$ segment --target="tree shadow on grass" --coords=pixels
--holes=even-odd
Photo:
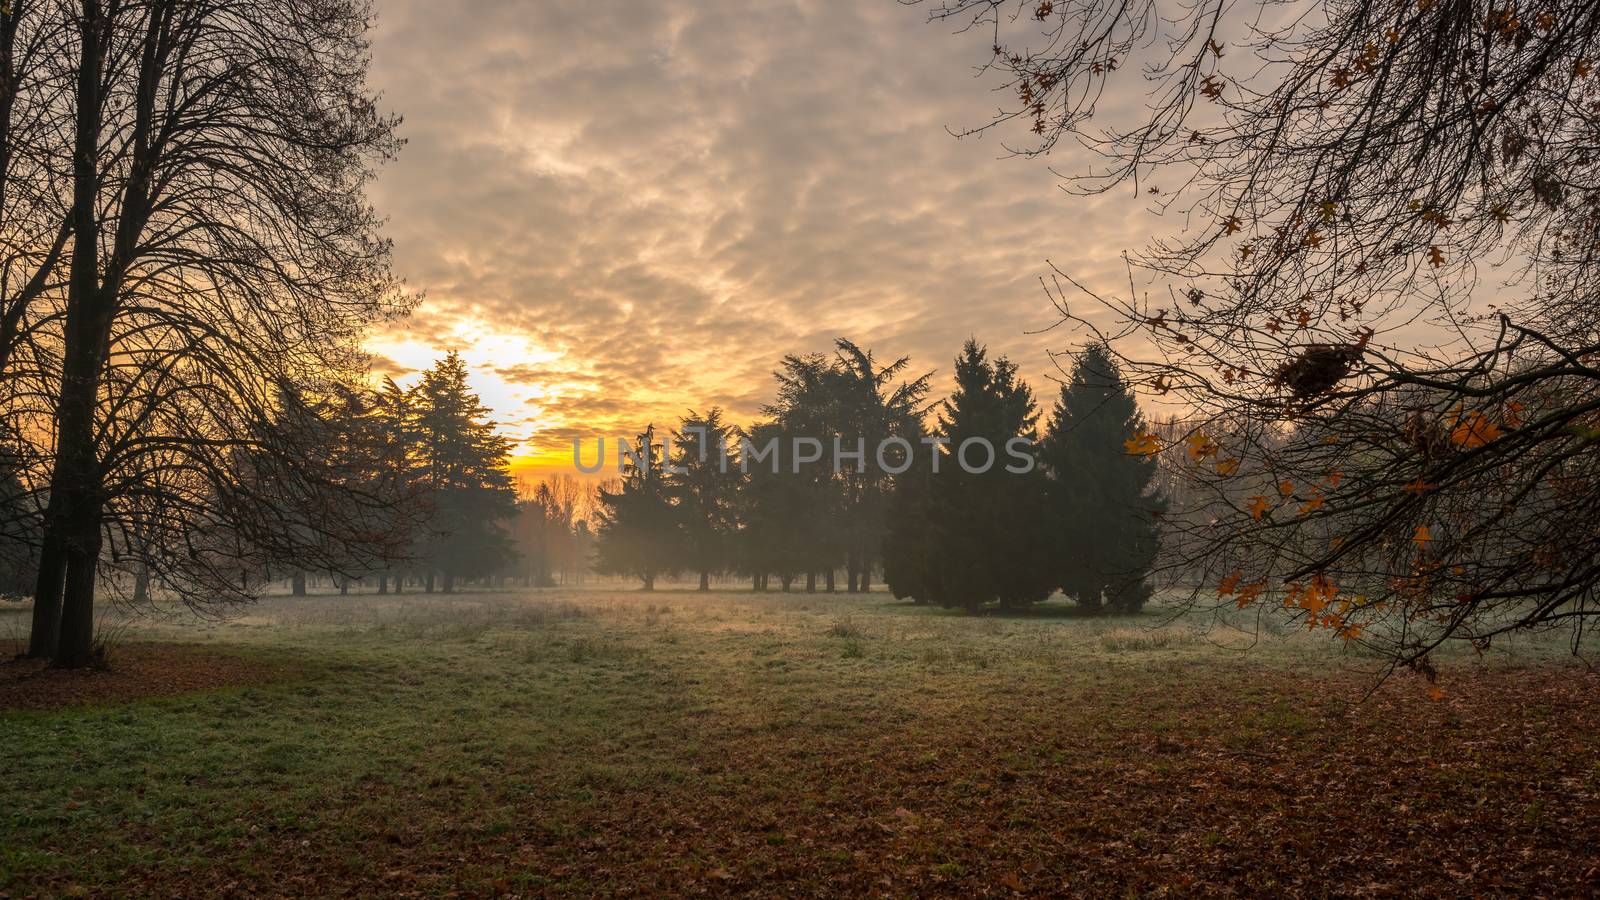
[[[908,600],[893,600],[878,605],[884,610],[902,612],[920,612],[936,616],[968,618],[991,618],[1013,620],[1063,620],[1102,621],[1110,623],[1138,623],[1158,616],[1158,611],[1147,609],[1137,614],[1130,615],[1111,613],[1103,609],[1089,610],[1068,601],[1054,599],[1019,609],[1003,609],[996,605],[990,605],[976,611],[918,603]]]

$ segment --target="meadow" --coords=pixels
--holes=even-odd
[[[1558,638],[1521,637],[1486,654],[1441,655],[1438,698],[1419,675],[1383,676],[1382,663],[1324,638],[1253,621],[1218,621],[1152,609],[1136,620],[1083,618],[1051,603],[1026,616],[965,616],[870,596],[597,589],[448,595],[274,597],[229,618],[115,619],[112,673],[18,676],[0,693],[0,896],[217,895],[876,894],[1054,895],[1515,893],[1583,895],[1600,889],[1599,678]],[[0,637],[24,633],[25,609],[0,605]],[[148,682],[120,693],[99,688],[145,665]],[[29,703],[28,692],[49,680],[57,699]]]

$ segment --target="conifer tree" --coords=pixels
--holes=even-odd
[[[995,601],[1004,609],[1016,609],[1046,599],[1052,591],[1048,574],[1049,540],[1043,527],[1042,478],[1030,454],[1037,416],[1031,389],[1017,377],[1016,366],[1004,357],[991,362],[985,349],[969,338],[955,364],[956,389],[939,416],[938,435],[946,441],[938,452],[938,471],[927,473],[927,493],[918,499],[916,478],[904,481],[908,488],[898,501],[910,510],[920,503],[928,515],[897,515],[887,547],[894,551],[888,566],[894,592],[918,597],[918,590],[934,603],[976,611]]]
[[[597,571],[607,574],[621,574],[640,578],[644,590],[653,591],[657,577],[681,571],[683,558],[681,520],[677,508],[673,505],[664,477],[661,448],[656,444],[654,429],[650,425],[637,439],[623,467],[620,486],[616,490],[602,489],[597,494],[598,504]]]
[[[1062,389],[1040,447],[1055,541],[1053,584],[1086,609],[1136,614],[1152,593],[1146,579],[1158,550],[1157,517],[1165,510],[1166,502],[1152,491],[1157,469],[1154,458],[1128,454],[1123,446],[1128,435],[1147,430],[1131,391],[1103,346],[1093,345],[1078,354],[1071,379]]]
[[[926,452],[918,452],[913,455],[912,466],[895,478],[888,501],[887,524],[882,546],[883,575],[892,595],[899,599],[910,599],[919,604],[928,603],[933,596],[934,544],[932,477]]]
[[[483,577],[502,567],[511,558],[511,545],[503,526],[515,512],[515,495],[507,464],[510,442],[496,432],[487,409],[467,385],[467,368],[457,353],[451,352],[427,371],[413,392],[413,421],[417,474],[431,514],[418,556],[427,571],[441,573],[444,591],[452,591],[458,579]]]
[[[702,416],[692,411],[681,423],[671,451],[672,466],[666,478],[666,488],[680,515],[683,547],[688,567],[699,575],[698,590],[708,591],[711,574],[728,568],[733,554],[733,538],[737,527],[736,506],[742,479],[728,442],[734,433],[717,407]]]
[[[786,592],[800,575],[834,567],[842,553],[840,541],[830,539],[834,493],[832,480],[818,478],[816,463],[796,469],[792,458],[794,433],[774,420],[753,425],[744,435],[753,451],[740,464],[741,472],[746,474],[739,500],[739,515],[742,526],[737,539],[740,570],[751,576],[756,590],[766,590],[769,577],[775,574]]]
[[[13,454],[0,448],[0,597],[25,594],[32,586],[28,578],[37,562],[37,547],[39,539],[37,512],[31,508],[27,491],[14,471]]]
[[[836,355],[830,374],[837,409],[835,435],[841,449],[839,470],[834,474],[841,488],[841,535],[845,541],[849,590],[870,590],[872,568],[880,561],[887,527],[887,509],[893,478],[881,469],[876,450],[889,438],[902,438],[914,443],[921,437],[923,406],[931,373],[895,385],[909,365],[909,357],[901,357],[885,365],[878,365],[871,351],[842,338],[835,341]],[[860,459],[847,455],[859,451]]]
[[[372,399],[372,416],[375,424],[374,451],[379,461],[379,480],[387,493],[414,501],[418,495],[418,458],[415,452],[416,432],[414,394],[400,387],[391,377],[385,376]],[[400,534],[387,562],[390,567],[379,573],[378,593],[387,594],[392,576],[396,593],[403,592],[405,572],[391,570],[401,563],[415,558],[421,529],[415,515],[417,503],[408,503],[406,515],[396,515],[396,524]]]

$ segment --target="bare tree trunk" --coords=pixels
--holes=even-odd
[[[431,594],[435,592],[435,573],[430,572],[425,576],[424,583],[424,592]]]
[[[808,571],[806,574],[806,584],[805,589],[807,593],[815,593],[817,586],[816,571]]]
[[[36,623],[48,625],[55,619],[55,632],[42,634],[39,641],[60,664],[66,658],[87,663],[92,655],[92,613],[94,572],[99,550],[98,505],[90,509],[99,482],[94,427],[94,416],[111,310],[106,301],[116,297],[101,290],[99,260],[101,228],[95,205],[101,182],[99,167],[103,62],[99,0],[84,0],[76,78],[73,172],[73,247],[69,270],[61,380],[56,409],[58,425],[56,453],[36,597]]]
[[[709,574],[706,570],[699,573],[699,578],[698,591],[703,592],[709,592]]]
[[[389,581],[389,577],[387,573],[381,573],[379,577],[377,590],[377,594],[386,596],[389,592],[388,587]]]
[[[64,587],[60,632],[53,665],[65,668],[76,668],[92,665],[96,659],[93,637],[93,601],[101,541],[98,506],[79,517],[71,537],[67,557],[67,572]]]
[[[303,597],[307,595],[307,589],[306,576],[304,572],[297,572],[292,576],[291,583],[291,592],[292,596]]]
[[[141,563],[136,571],[133,598],[133,603],[147,603],[149,599],[149,592],[151,577],[149,568],[147,564]]]
[[[836,592],[836,573],[834,568],[830,566],[825,575],[825,585],[827,593],[832,593]]]
[[[441,593],[449,594],[454,593],[455,585],[454,573],[447,570],[442,575],[440,590]]]
[[[42,546],[35,589],[28,656],[35,659],[47,659],[54,655],[58,640],[66,563],[64,543],[62,538],[47,531]],[[57,511],[52,515],[47,513],[46,520],[56,528],[61,526],[56,494],[52,494],[50,507]]]
[[[650,573],[643,576],[643,585],[642,590],[647,592],[655,590],[655,573]]]

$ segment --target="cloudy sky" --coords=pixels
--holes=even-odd
[[[745,422],[772,396],[771,371],[783,353],[821,351],[844,335],[888,358],[907,354],[947,390],[952,357],[969,334],[1016,359],[1041,395],[1053,394],[1048,349],[1069,349],[1080,337],[1044,330],[1056,319],[1037,281],[1049,260],[1090,284],[1126,284],[1117,254],[1151,233],[1145,205],[1125,191],[1089,200],[1065,195],[1043,160],[1006,159],[999,135],[957,141],[946,130],[985,122],[1002,100],[974,72],[988,41],[926,21],[926,10],[887,0],[705,0],[671,4],[616,0],[380,0],[372,79],[388,107],[404,116],[408,146],[375,187],[374,200],[389,220],[399,272],[428,299],[412,318],[371,342],[384,367],[411,376],[448,348],[461,350],[504,430],[520,439],[522,463],[568,464],[573,436],[618,435],[718,404]]]

